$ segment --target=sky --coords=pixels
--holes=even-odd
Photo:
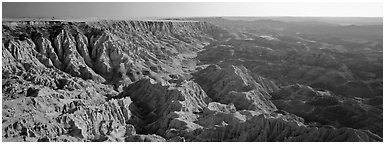
[[[185,3],[171,2],[166,3],[154,2],[139,3],[137,2],[85,2],[81,3],[73,2],[64,3],[54,2],[36,2],[32,3],[22,2],[2,2],[2,18],[9,18],[32,17],[69,17],[82,18],[86,17],[117,18],[159,17],[198,17],[221,16],[296,16],[319,17],[383,17],[382,3],[351,3],[347,2],[343,3],[324,3],[320,2],[316,3],[295,2],[287,3],[281,2],[277,3],[257,2],[241,2],[237,3],[233,2],[224,2],[216,3],[212,2],[208,3],[202,2]]]

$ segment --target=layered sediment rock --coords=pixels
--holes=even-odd
[[[379,135],[382,135],[382,110],[374,106],[365,104],[362,100],[358,99],[342,98],[337,96],[329,91],[321,90],[315,90],[311,87],[297,84],[295,85],[291,85],[284,87],[279,91],[272,94],[273,98],[272,102],[277,106],[277,108],[299,116],[305,118],[309,122],[314,122],[319,123],[315,125],[331,125],[337,127],[347,127],[363,129],[368,130]]]
[[[155,73],[167,72],[168,73],[181,73],[180,64],[183,61],[189,60],[182,57],[178,57],[178,54],[187,53],[193,53],[215,38],[220,38],[217,33],[222,31],[218,28],[207,23],[193,22],[162,22],[140,21],[117,21],[113,22],[103,21],[85,24],[84,23],[62,24],[57,24],[35,25],[31,25],[20,23],[19,26],[23,26],[23,29],[19,29],[8,23],[3,23],[3,26],[8,30],[3,33],[10,38],[3,43],[3,44],[14,57],[21,62],[32,62],[37,66],[55,67],[75,77],[80,77],[84,79],[91,79],[98,82],[109,82],[114,83],[117,87],[121,84],[134,82],[147,75],[152,74],[151,77],[162,77]],[[16,31],[23,33],[28,35],[19,35]],[[20,37],[17,39],[10,37]]]
[[[276,109],[274,105],[267,99],[270,99],[269,91],[276,88],[275,84],[269,83],[265,83],[265,81],[260,80],[261,84],[256,82],[249,74],[247,69],[242,66],[233,66],[222,68],[216,65],[211,65],[206,68],[194,74],[197,82],[202,86],[209,96],[211,98],[216,101],[228,104],[233,103],[237,109],[244,110],[257,110],[267,112],[275,111]]]
[[[367,131],[356,130],[349,128],[336,129],[330,128],[325,128],[309,127],[301,125],[294,121],[286,120],[283,118],[266,117],[262,115],[260,116],[255,116],[243,123],[238,123],[234,125],[230,125],[222,127],[211,129],[204,131],[198,136],[200,141],[246,141],[250,142],[255,141],[300,141],[304,142],[315,141],[333,141],[337,142],[346,141],[380,141],[383,139]]]
[[[149,79],[143,79],[125,88],[123,93],[121,93],[118,97],[126,96],[126,95],[131,97],[135,105],[139,109],[138,114],[143,122],[137,125],[140,129],[139,133],[147,132],[152,133],[157,133],[169,139],[178,135],[172,135],[167,131],[175,131],[179,133],[189,133],[202,126],[194,123],[198,117],[197,113],[201,113],[210,100],[198,84],[191,81],[186,81],[178,86],[164,86],[161,84]]]
[[[379,121],[383,116],[372,117],[373,114],[377,114],[381,105],[365,98],[362,102],[336,99],[334,93],[314,89],[310,87],[301,85],[278,87],[275,82],[250,71],[246,67],[233,65],[226,66],[211,65],[203,69],[197,68],[197,52],[214,43],[228,42],[232,37],[225,29],[206,22],[190,21],[109,21],[81,22],[3,22],[2,64],[3,130],[3,141],[133,141],[144,142],[167,141],[340,141],[382,141],[382,138],[366,130],[380,134]],[[339,109],[338,114],[347,113],[343,119],[353,119],[358,129],[341,128],[343,123],[351,124],[352,121],[335,120],[327,114]],[[309,126],[308,121],[312,122],[323,118],[337,128],[318,125]],[[334,67],[335,61],[328,56],[320,59],[330,59],[326,65]],[[354,89],[356,84],[347,84],[346,89]],[[364,94],[372,85],[377,86],[373,81],[368,89],[362,89]],[[307,62],[311,65],[319,62],[315,60]],[[358,112],[359,116],[354,115],[352,111]],[[374,126],[364,125],[373,122]],[[373,96],[379,92],[371,91]],[[350,70],[345,69],[348,75]]]
[[[116,92],[110,87],[100,84],[94,84],[86,81],[70,79],[66,82],[62,79],[60,89],[36,84],[34,81],[28,81],[24,80],[19,76],[15,76],[11,79],[3,82],[3,100],[6,101],[3,106],[3,141],[38,141],[47,139],[51,140],[61,135],[72,135],[76,141],[83,140],[90,134],[84,129],[79,131],[79,127],[90,126],[92,125],[80,125],[79,122],[85,122],[94,123],[89,119],[83,120],[75,119],[77,126],[74,126],[74,122],[58,120],[69,115],[84,114],[86,108],[91,107],[102,107],[107,95],[116,95]],[[105,113],[111,114],[115,112],[107,111]]]
[[[123,141],[127,140],[138,141],[165,141],[157,136],[136,134],[135,126],[141,122],[139,111],[127,96],[119,99],[112,99],[117,93],[118,88],[139,80],[145,77],[164,83],[170,71],[176,75],[184,71],[176,65],[169,65],[175,62],[189,61],[190,58],[178,57],[178,53],[192,53],[214,38],[210,34],[215,34],[215,27],[202,23],[188,23],[169,22],[165,23],[165,29],[159,29],[163,22],[156,23],[135,21],[112,22],[114,23],[99,22],[86,24],[82,23],[3,23],[4,30],[3,53],[3,101],[8,104],[3,105],[3,141]],[[194,93],[196,89],[184,91],[186,93]],[[102,83],[111,83],[115,86],[100,84]],[[111,25],[117,26],[110,30]],[[196,105],[188,106],[195,109]],[[194,87],[199,87],[198,85],[190,84]],[[151,29],[153,34],[148,33]],[[178,108],[179,104],[173,106]]]

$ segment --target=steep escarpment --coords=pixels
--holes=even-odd
[[[165,20],[119,21],[103,20],[90,22],[38,21],[3,22],[2,65],[3,132],[2,137],[3,141],[108,141],[143,142],[168,141],[172,142],[195,141],[382,141],[382,114],[382,103],[378,103],[381,87],[380,81],[369,81],[361,82],[349,65],[341,64],[338,57],[317,51],[307,53],[300,44],[286,43],[272,36],[259,36],[249,33],[235,35],[224,28],[202,21]],[[295,71],[302,64],[306,69],[298,70],[309,74],[303,79],[299,79]],[[333,83],[333,90],[318,89]],[[287,83],[300,81],[308,84],[287,85]],[[293,67],[283,67],[283,64],[293,63]],[[264,69],[267,65],[276,67],[276,69]],[[252,38],[245,41],[241,38]]]
[[[292,113],[300,117],[304,118],[305,122],[317,127],[323,125],[331,125],[338,128],[347,127],[358,129],[370,130],[370,131],[382,137],[382,121],[383,117],[382,110],[382,102],[375,103],[374,100],[382,101],[382,63],[382,51],[377,51],[374,45],[359,43],[356,41],[360,36],[350,39],[339,37],[331,37],[329,34],[324,37],[317,34],[300,34],[286,33],[285,27],[290,24],[261,21],[248,22],[234,21],[229,22],[220,18],[216,19],[205,19],[202,21],[207,21],[224,27],[235,37],[224,41],[207,45],[204,50],[199,52],[197,58],[203,64],[215,64],[221,67],[226,67],[234,65],[242,65],[248,69],[253,77],[262,76],[274,82],[279,88],[268,93],[273,96],[271,100],[279,111]],[[362,41],[377,43],[369,38]]]
[[[135,106],[139,109],[138,114],[143,122],[137,125],[138,129],[138,133],[155,133],[165,137],[165,138],[170,139],[177,136],[184,136],[182,135],[176,135],[170,133],[192,133],[195,129],[203,127],[193,122],[199,117],[195,114],[201,113],[210,101],[210,100],[198,84],[191,81],[186,81],[176,86],[165,86],[148,79],[143,79],[125,88],[123,93],[121,93],[118,97],[124,96],[126,95],[131,97]]]
[[[59,119],[91,107],[102,107],[106,101],[106,96],[115,95],[118,93],[113,90],[111,86],[104,85],[82,80],[82,79],[70,77],[68,74],[63,74],[55,80],[49,77],[49,74],[37,76],[35,75],[31,75],[31,71],[27,71],[19,75],[12,75],[10,78],[3,81],[3,102],[3,141],[42,141],[56,138],[61,135],[70,135],[77,136],[81,138],[92,135],[84,129],[79,131],[79,126],[74,126],[73,122],[67,121],[59,121]],[[74,140],[79,141],[80,139],[69,137],[68,141]],[[114,112],[108,111],[105,113],[111,114]],[[51,72],[58,76],[59,73]],[[94,121],[88,120],[91,124]],[[49,70],[45,70],[45,72],[49,72]]]
[[[179,74],[191,67],[186,67],[182,68],[182,64],[187,64],[192,67],[195,61],[190,59],[198,49],[202,48],[206,44],[218,38],[219,32],[223,33],[220,29],[205,23],[195,22],[162,22],[140,21],[115,21],[117,22],[99,21],[101,22],[83,23],[59,24],[33,25],[25,25],[21,23],[19,28],[7,23],[3,24],[4,30],[2,35],[6,38],[3,44],[6,48],[5,51],[9,51],[13,57],[21,62],[32,62],[37,66],[54,67],[75,77],[80,77],[84,79],[90,79],[99,82],[112,83],[117,87],[131,83],[147,76],[157,79],[169,79],[168,74],[163,73]],[[12,74],[14,68],[8,68],[4,70]]]
[[[179,24],[178,22],[165,22],[168,28],[156,30],[164,23],[138,22],[123,21],[101,26],[107,22],[84,23],[48,22],[38,22],[34,23],[24,22],[3,22],[3,29],[2,60],[3,67],[2,71],[3,81],[3,141],[10,141],[158,141],[166,140],[156,135],[136,134],[135,126],[141,123],[141,114],[129,97],[114,98],[119,92],[125,86],[146,77],[159,82],[166,84],[176,78],[183,78],[186,70],[193,68],[194,64],[194,53],[208,42],[213,41],[216,27],[194,22],[187,22]],[[161,35],[149,34],[150,29]],[[128,27],[116,27],[109,29],[112,25]]]
[[[241,66],[231,66],[223,68],[216,65],[211,65],[206,68],[195,73],[195,79],[205,90],[210,97],[215,101],[216,101],[228,104],[233,103],[237,109],[258,110],[268,112],[275,111],[276,109],[274,105],[268,100],[272,97],[268,93],[273,90],[278,89],[273,82],[263,81],[262,78],[258,79],[258,83],[250,76],[248,71],[245,67]]]
[[[233,37],[221,42],[206,46],[204,51],[200,52],[197,57],[203,64],[234,65],[243,65],[252,72],[270,79],[274,81],[279,85],[288,85],[298,83],[311,86],[317,88],[327,89],[343,96],[367,98],[382,95],[382,86],[370,85],[373,81],[382,81],[382,52],[376,49],[382,47],[382,42],[368,37],[363,38],[361,34],[352,34],[348,36],[344,34],[335,35],[331,33],[324,35],[317,32],[311,33],[303,32],[307,30],[296,29],[297,32],[292,32],[291,26],[298,27],[298,23],[291,23],[272,20],[242,21],[229,20],[225,18],[196,18],[195,20],[199,20],[209,22],[228,30]],[[325,28],[330,27],[319,22],[319,25],[311,25],[322,33]],[[378,32],[362,31],[362,32],[378,38]],[[336,25],[335,28],[340,27],[344,30],[343,26]],[[335,32],[346,33],[335,29]],[[307,27],[307,25],[300,25],[300,27]],[[368,28],[371,26],[362,26]],[[354,86],[357,84],[361,86]]]
[[[166,86],[148,79],[149,80],[141,80],[124,89],[124,93],[121,93],[117,98],[123,97],[129,95],[132,99],[134,104],[139,110],[138,115],[141,120],[140,124],[135,125],[139,133],[147,132],[147,133],[159,135],[169,140],[188,141],[379,141],[383,139],[368,131],[358,130],[349,128],[317,127],[305,125],[305,121],[302,118],[286,113],[269,112],[257,110],[238,110],[234,104],[228,104],[211,101],[202,88],[197,84],[190,81],[186,81],[177,86]],[[262,106],[266,103],[271,102],[268,100],[259,102]],[[254,99],[249,99],[247,103],[252,103]]]

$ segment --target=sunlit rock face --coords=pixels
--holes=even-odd
[[[269,101],[271,97],[269,94],[269,89],[274,89],[277,87],[272,83],[267,83],[267,84],[263,81],[258,81],[261,83],[258,83],[250,76],[248,71],[245,67],[241,66],[231,66],[224,68],[222,68],[216,65],[211,65],[206,68],[202,70],[197,72],[195,80],[201,85],[212,99],[219,102],[227,104],[233,103],[236,108],[240,110],[256,110],[266,112],[271,112],[276,110],[275,106]],[[273,87],[275,88],[270,88],[270,86]]]
[[[378,115],[382,110],[382,103],[377,102],[381,98],[379,93],[380,81],[361,81],[354,79],[355,71],[350,70],[348,66],[339,63],[335,56],[321,55],[316,59],[312,59],[312,55],[307,53],[289,60],[303,62],[305,66],[297,71],[307,72],[304,79],[294,74],[295,67],[281,69],[277,72],[287,71],[292,73],[287,78],[296,82],[315,80],[309,83],[293,84],[282,83],[283,76],[273,79],[276,73],[266,74],[276,69],[262,69],[272,67],[279,60],[271,60],[271,64],[266,63],[258,65],[261,61],[243,62],[253,58],[257,54],[266,54],[271,59],[283,58],[291,52],[279,46],[294,46],[287,43],[281,43],[281,37],[269,36],[238,35],[228,28],[205,20],[139,20],[123,21],[103,20],[90,22],[32,21],[3,22],[2,65],[2,115],[2,141],[48,141],[65,142],[94,141],[117,142],[249,141],[382,141],[382,115]],[[333,84],[330,90],[321,90],[322,84]],[[248,41],[240,41],[243,37]],[[227,61],[238,61],[233,63]]]

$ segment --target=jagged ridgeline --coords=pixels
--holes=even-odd
[[[148,21],[101,21],[92,23],[70,22],[7,22],[3,23],[4,30],[3,33],[3,50],[5,54],[11,53],[15,59],[33,63],[33,65],[37,67],[56,68],[73,76],[82,78],[86,80],[91,79],[97,82],[104,83],[114,83],[119,86],[122,83],[130,83],[136,81],[145,75],[157,78],[164,77],[163,73],[179,73],[181,63],[195,63],[191,60],[185,59],[177,54],[192,54],[200,49],[206,44],[212,42],[216,38],[220,38],[221,30],[214,26],[209,24],[200,22]],[[5,64],[4,71],[12,73],[18,71],[12,65]]]
[[[287,105],[275,99],[285,97],[287,92],[281,90],[274,81],[252,73],[244,66],[234,65],[221,66],[215,65],[200,65],[196,57],[207,46],[225,42],[235,37],[222,27],[203,21],[175,20],[119,21],[105,20],[92,22],[43,21],[3,21],[2,66],[2,114],[2,141],[382,141],[382,136],[371,132],[372,127],[364,129],[327,126],[311,126],[301,117],[278,109],[275,103],[282,107]]]

